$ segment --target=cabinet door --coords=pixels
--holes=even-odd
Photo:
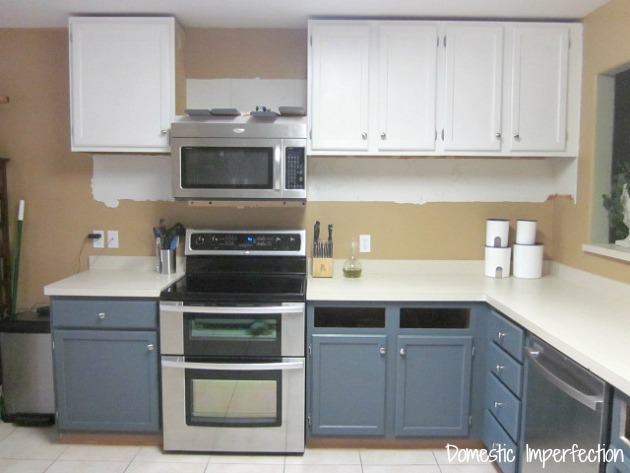
[[[569,26],[558,26],[533,25],[528,27],[514,27],[512,54],[512,75],[510,151],[564,151],[566,146],[567,122],[567,89],[569,45]]]
[[[387,337],[383,335],[312,335],[312,435],[358,435],[381,436],[385,434],[386,348]]]
[[[398,336],[398,360],[396,402],[396,436],[467,436],[468,426],[472,362],[472,336]]]
[[[379,28],[379,104],[378,151],[400,151],[435,150],[436,113],[437,47],[438,34],[436,25],[411,24],[384,25]]]
[[[446,57],[445,88],[445,122],[443,132],[443,151],[499,151],[501,146],[502,71],[503,61],[503,28],[479,25],[447,26],[445,39]]]
[[[310,144],[312,150],[367,151],[368,147],[369,49],[370,27],[364,24],[354,25],[345,23],[340,25],[317,25],[312,28],[310,51],[312,55],[310,84],[311,88],[311,102],[309,106],[309,113],[311,137]]]
[[[58,424],[60,431],[106,431],[129,432],[159,432],[158,364],[157,333],[152,331],[113,331],[53,330],[53,358]]]
[[[73,17],[70,21],[70,85],[71,89],[72,151],[141,151],[150,152],[169,151],[168,130],[175,113],[175,24],[173,18],[119,18]]]

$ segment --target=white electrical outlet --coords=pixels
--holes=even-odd
[[[107,244],[108,248],[119,248],[119,235],[118,231],[114,230],[109,230],[111,231],[107,231]]]
[[[105,242],[105,231],[101,230],[93,230],[92,233],[101,235],[100,236],[100,238],[91,240],[93,241],[93,248],[104,248]]]
[[[371,235],[360,235],[360,240],[359,251],[363,253],[367,253],[371,252]]]

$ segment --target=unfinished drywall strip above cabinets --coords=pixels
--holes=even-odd
[[[576,158],[531,159],[418,159],[358,158],[348,159],[322,158],[310,159],[308,166],[308,201],[354,201],[389,202],[422,204],[432,202],[541,202],[557,196],[570,196],[575,202],[578,163]]]
[[[234,108],[244,113],[254,110],[256,106],[264,106],[277,112],[280,106],[289,106],[306,107],[307,98],[306,85],[306,80],[294,79],[228,79],[188,79],[186,83],[187,93],[187,108],[197,109],[225,108],[229,107]]]
[[[95,200],[104,203],[107,207],[117,208],[120,200],[149,201],[173,201],[171,185],[170,155],[93,155],[93,164],[92,191]]]

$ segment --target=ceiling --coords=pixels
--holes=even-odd
[[[67,27],[67,17],[74,14],[109,14],[174,15],[185,28],[306,28],[306,20],[311,17],[366,17],[370,16],[387,17],[478,18],[517,19],[581,19],[609,0],[123,0],[0,0],[0,28],[24,28]]]

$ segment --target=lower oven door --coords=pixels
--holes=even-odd
[[[254,453],[304,453],[305,383],[305,358],[285,358],[267,361],[239,362],[190,361],[181,356],[162,356],[163,447],[165,451],[229,452]]]

